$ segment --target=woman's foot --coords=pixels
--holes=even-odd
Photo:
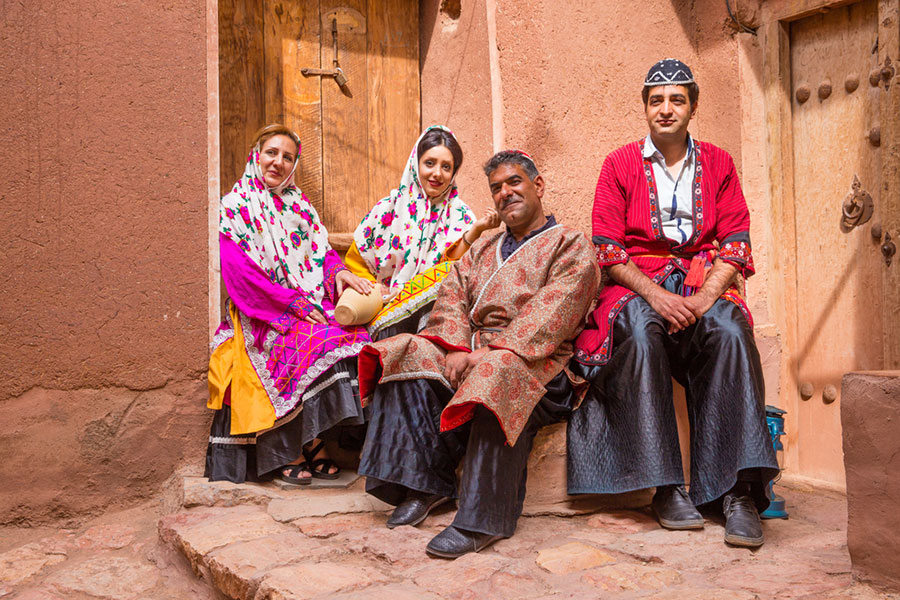
[[[312,480],[312,471],[305,457],[302,457],[297,460],[283,467],[281,473],[281,478],[284,482],[295,485],[309,485]]]
[[[339,477],[341,470],[339,466],[329,457],[326,451],[324,442],[318,439],[314,439],[303,448],[303,455],[308,463],[310,473],[312,477],[333,480]]]

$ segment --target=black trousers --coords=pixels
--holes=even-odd
[[[451,431],[439,432],[440,414],[455,392],[438,382],[425,379],[382,383],[375,391],[370,422],[358,472],[367,477],[366,490],[383,501],[396,505],[404,501],[410,490],[458,498],[458,510],[452,525],[465,530],[508,537],[514,533],[523,505],[526,486],[526,466],[535,435],[542,426],[564,419],[570,412],[575,400],[573,391],[564,372],[547,384],[547,392],[534,410],[515,445],[509,445],[496,417],[484,407],[478,406],[471,421]],[[461,481],[457,483],[456,471],[462,463]]]
[[[569,493],[617,493],[669,484],[684,484],[671,381],[673,377],[685,387],[691,436],[690,498],[697,506],[719,499],[739,480],[751,482],[751,492],[760,510],[768,506],[764,485],[779,473],[774,451],[766,425],[762,368],[750,325],[737,305],[720,298],[695,325],[669,336],[665,320],[640,296],[629,301],[615,320],[613,335],[613,351],[609,363],[599,368],[572,362],[573,370],[591,381],[590,391],[578,410],[570,417],[567,440]],[[679,293],[685,275],[675,271],[663,284],[670,291]]]

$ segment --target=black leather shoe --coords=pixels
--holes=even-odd
[[[457,558],[471,552],[478,552],[504,536],[472,532],[454,527],[450,525],[430,541],[425,548],[428,554],[443,558]]]
[[[700,529],[704,527],[704,519],[690,500],[684,486],[680,485],[658,486],[652,501],[653,510],[662,527],[672,530]]]
[[[405,525],[415,526],[422,522],[433,509],[450,500],[450,498],[439,495],[428,495],[418,492],[410,494],[408,498],[396,507],[387,522],[387,527],[392,529],[398,526]]]
[[[764,542],[764,536],[758,512],[754,500],[749,496],[729,493],[724,496],[723,505],[723,510],[726,521],[724,538],[727,543],[738,546],[755,548],[761,546]]]

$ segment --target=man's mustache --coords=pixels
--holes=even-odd
[[[501,201],[500,209],[502,210],[506,208],[510,203],[515,202],[519,202],[523,201],[523,197],[519,196],[520,195],[514,193],[509,197],[506,198]]]

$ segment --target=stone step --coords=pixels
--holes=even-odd
[[[571,496],[566,493],[566,453],[565,422],[543,428],[536,437],[528,465],[527,492],[523,512],[524,516],[542,516],[546,515],[567,516],[591,513],[604,510],[641,509],[649,505],[653,490],[642,490],[623,494]],[[184,506],[231,506],[241,504],[267,505],[274,500],[279,500],[278,504],[305,504],[307,499],[310,506],[301,510],[312,510],[313,505],[320,506],[319,510],[327,510],[327,502],[336,502],[336,509],[331,512],[345,513],[360,512],[374,499],[364,500],[364,479],[351,470],[344,469],[339,479],[334,481],[315,479],[309,486],[293,486],[279,481],[262,484],[232,484],[228,482],[209,482],[203,477],[189,477],[184,479]],[[304,493],[320,489],[315,498]],[[345,497],[341,490],[354,491],[351,496]],[[324,490],[331,490],[331,497]],[[331,500],[321,501],[323,497]]]
[[[248,600],[312,598],[390,581],[390,577],[341,548],[327,546],[314,537],[304,535],[298,528],[276,520],[262,506],[247,504],[228,507],[197,507],[161,518],[158,529],[160,540],[184,554],[196,575],[229,598]]]
[[[280,482],[235,484],[228,482],[211,482],[202,477],[184,477],[182,485],[182,511],[160,519],[158,530],[161,541],[185,556],[195,574],[226,597],[251,600],[351,597],[444,598],[444,590],[431,584],[433,577],[419,573],[439,568],[442,561],[429,561],[424,554],[425,544],[453,519],[453,506],[440,510],[419,528],[402,527],[390,531],[383,525],[392,507],[365,493],[365,480],[346,468],[339,479],[333,481],[316,479],[310,486],[290,486]],[[565,426],[546,427],[538,436],[529,463],[524,517],[573,516],[605,510],[647,507],[650,496],[647,491],[621,495],[572,497],[565,493]],[[476,570],[488,573],[507,566],[508,559],[477,557],[466,559],[480,564]],[[515,553],[516,543],[509,541],[505,544]]]
[[[452,522],[456,512],[451,505],[439,508],[417,527],[384,527],[390,508],[367,497],[360,479],[345,489],[281,490],[274,486],[211,486],[196,496],[219,505],[194,505],[158,521],[159,539],[185,557],[193,571],[216,593],[239,600],[414,599],[438,600],[571,598],[729,600],[768,598],[888,600],[881,596],[842,594],[851,583],[843,529],[845,514],[841,500],[786,490],[792,511],[790,520],[763,523],[768,541],[760,553],[724,545],[722,521],[710,519],[703,530],[675,531],[661,530],[647,510],[604,511],[590,516],[545,516],[520,518],[515,536],[497,542],[480,553],[449,561],[427,557],[424,549],[431,538]],[[200,481],[190,481],[189,487],[203,489]]]

